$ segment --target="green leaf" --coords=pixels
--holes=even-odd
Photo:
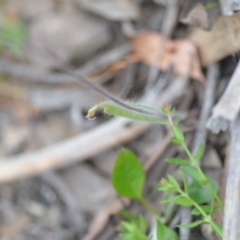
[[[177,126],[178,126],[181,119],[182,118],[178,117],[174,120],[174,125]]]
[[[221,225],[214,222],[213,221],[212,225],[215,231],[215,232],[220,233],[220,235],[218,234],[221,238],[223,231],[223,227]]]
[[[195,155],[194,154],[194,159],[198,160],[201,159],[205,151],[205,145],[203,142],[199,147]]]
[[[116,103],[111,101],[106,101],[95,106],[89,110],[87,116],[85,116],[89,119],[94,119],[98,114],[103,112],[103,113],[107,114],[126,118],[136,120],[142,121],[153,122],[164,124],[165,124],[166,126],[167,122],[160,119],[160,117],[161,113],[155,109],[153,108],[137,104],[133,104],[127,102],[123,103],[135,109],[131,110]]]
[[[179,173],[183,181],[184,191],[187,192],[188,192],[188,184],[185,176],[183,172],[181,171],[179,171]]]
[[[193,180],[188,186],[188,193],[189,195],[196,203],[201,204],[209,202],[215,198],[213,191],[217,192],[219,188],[218,185],[218,184],[215,180],[211,179],[211,181],[209,178],[209,182],[208,182],[203,185],[198,182]]]
[[[176,180],[173,180],[175,179],[173,177],[169,176],[168,177],[170,180],[171,178],[171,182],[168,180],[164,179],[163,178],[160,182],[160,186],[159,190],[161,191],[170,192],[174,192],[178,190],[180,188]]]
[[[178,189],[180,188],[180,187],[177,181],[173,176],[169,175],[168,176],[168,180],[170,184],[171,184]]]
[[[178,158],[167,158],[166,161],[167,162],[171,164],[178,165],[188,165],[191,163],[187,160]]]
[[[133,199],[141,200],[142,198],[142,192],[145,182],[145,172],[142,165],[139,161],[135,154],[129,150],[125,149],[123,149],[120,153],[115,163],[114,170],[113,168],[112,182],[115,189],[120,195]]]
[[[172,129],[174,133],[175,138],[178,139],[178,140],[183,142],[184,140],[184,136],[181,129],[177,126],[173,126]]]
[[[200,221],[196,221],[189,224],[185,224],[179,225],[176,227],[183,228],[192,228],[197,226],[203,223],[205,221],[202,220],[198,220]]]
[[[171,142],[177,145],[181,145],[183,142],[183,141],[178,139],[174,137],[174,138],[171,139]]]
[[[170,111],[171,115],[175,115],[176,111],[176,108],[172,108]]]
[[[122,225],[122,229],[125,231],[129,231],[130,232],[134,230],[134,227],[131,223],[123,221],[121,224]]]
[[[179,205],[187,207],[192,206],[193,206],[193,202],[190,198],[182,196],[177,196],[174,200],[175,203]]]
[[[147,224],[146,220],[141,216],[140,216],[133,222],[122,222],[121,225],[122,229],[121,230],[122,233],[120,235],[122,239],[129,240],[150,240],[150,238],[146,236]]]
[[[132,222],[136,222],[138,221],[138,217],[133,214],[129,211],[125,209],[124,209],[120,211],[119,214],[120,216],[124,217],[127,221]]]
[[[194,180],[200,183],[204,181],[203,177],[196,168],[195,168],[191,166],[182,166],[180,167],[183,172],[189,176]]]
[[[217,208],[217,206],[211,207],[213,206],[207,205],[205,206],[199,206],[202,210],[203,211],[207,214],[212,213],[212,211],[216,210]],[[200,215],[201,215],[201,212],[196,208],[194,208],[191,213],[193,215],[197,215],[195,216]]]
[[[157,221],[157,239],[160,240],[177,240],[179,239],[178,236],[174,230],[166,226],[158,220]]]
[[[167,203],[171,203],[171,202],[175,203],[175,200],[176,196],[170,198],[166,198],[160,202],[164,204]]]

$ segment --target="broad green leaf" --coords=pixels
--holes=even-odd
[[[177,196],[174,200],[175,203],[179,205],[187,207],[192,206],[193,206],[193,202],[190,198],[182,196]]]
[[[205,145],[203,142],[199,147],[195,155],[194,156],[195,159],[197,160],[201,159],[205,151]]]
[[[202,210],[203,211],[208,214],[217,209],[217,208],[215,205],[212,209],[212,206],[208,205],[204,206],[200,206],[200,207]],[[201,212],[196,208],[194,208],[191,213],[193,215],[201,215]]]
[[[184,140],[184,136],[182,130],[177,126],[173,126],[172,129],[174,133],[175,138],[178,139],[178,140],[183,142]]]
[[[196,202],[199,204],[201,204],[209,202],[214,199],[214,195],[213,191],[217,192],[218,190],[218,185],[216,181],[212,179],[208,181],[210,182],[203,185],[199,184],[199,182],[193,180],[188,186],[188,193],[191,198]]]
[[[98,114],[103,112],[103,113],[107,114],[126,118],[136,120],[142,121],[153,122],[164,124],[167,124],[167,122],[160,119],[161,113],[155,109],[145,106],[142,105],[129,103],[125,102],[124,104],[125,104],[133,108],[134,109],[129,109],[117,104],[117,103],[110,101],[106,101],[95,106],[88,111],[88,115],[86,117],[89,119],[94,119]]]
[[[142,165],[139,161],[135,154],[129,150],[125,149],[123,149],[118,156],[113,170],[112,181],[114,187],[117,192],[121,195],[127,197],[131,199],[136,199],[141,200],[142,198],[142,192],[145,182],[145,172]]]
[[[189,176],[194,180],[200,183],[204,181],[203,177],[196,168],[195,168],[191,166],[182,166],[180,167],[183,172]]]
[[[203,223],[205,221],[202,220],[198,220],[200,221],[196,221],[189,224],[185,224],[179,225],[176,227],[183,228],[192,228],[197,226]]]
[[[191,163],[187,160],[178,158],[168,158],[167,157],[166,162],[176,165],[188,165]]]
[[[179,239],[178,236],[174,230],[166,226],[158,220],[157,221],[157,239],[160,240],[177,240]]]

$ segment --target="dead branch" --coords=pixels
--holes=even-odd
[[[229,124],[229,122],[232,122],[236,117],[239,111],[240,105],[240,62],[239,62],[231,79],[224,93],[215,107],[214,107],[212,115],[208,121],[207,126],[211,131],[215,133],[219,133],[222,129],[224,132],[227,128]]]
[[[212,64],[214,65],[209,66],[207,74],[207,83],[205,88],[204,99],[199,121],[198,121],[192,149],[193,153],[196,153],[200,145],[206,141],[207,130],[206,125],[208,119],[210,115],[214,102],[215,92],[219,73],[219,69],[217,64]]]
[[[39,150],[27,153],[23,153],[18,155],[6,158],[0,160],[0,182],[4,182],[18,179],[24,177],[34,175],[50,169],[62,167],[73,163],[77,161],[83,161],[107,149],[131,140],[145,131],[150,125],[149,123],[136,123],[127,119],[114,119],[88,132],[75,137]],[[163,91],[156,105],[161,106],[163,102],[171,102],[181,95],[186,86],[187,79],[181,78],[176,78],[169,86],[166,90]]]
[[[224,15],[230,16],[233,15],[234,11],[240,10],[240,2],[237,0],[220,0],[220,3],[223,16]]]
[[[240,152],[240,115],[233,121],[231,128],[231,143],[229,163],[229,167],[226,188],[225,200],[224,221],[224,226],[223,239],[230,240],[239,240],[240,232],[240,203],[239,205],[240,199],[240,164],[239,160]]]

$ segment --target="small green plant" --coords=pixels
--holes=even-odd
[[[222,227],[213,221],[212,214],[217,209],[223,209],[223,204],[218,195],[218,186],[217,182],[203,172],[198,161],[203,156],[205,149],[205,145],[201,144],[196,154],[192,154],[185,141],[185,137],[179,126],[179,119],[174,119],[175,110],[168,104],[164,104],[161,112],[156,109],[136,104],[132,104],[121,102],[121,105],[115,102],[104,102],[90,109],[87,117],[94,118],[98,112],[102,112],[106,114],[124,117],[136,120],[147,121],[167,125],[173,133],[172,143],[181,146],[186,154],[187,159],[173,158],[166,159],[167,162],[179,166],[179,174],[182,180],[180,184],[174,177],[169,175],[160,181],[160,185],[159,190],[163,192],[164,198],[161,203],[167,206],[183,206],[192,208],[192,215],[197,216],[201,219],[186,225],[178,225],[179,228],[192,228],[204,223],[210,224],[218,236],[222,238]],[[143,193],[145,182],[146,174],[141,163],[135,154],[129,150],[123,149],[119,154],[114,167],[112,177],[112,182],[115,189],[120,196],[139,201],[156,219],[156,235],[158,240],[177,240],[178,236],[176,232],[168,226],[169,220],[167,214],[161,216],[159,212],[153,208],[146,198]],[[122,222],[122,230],[120,236],[125,240],[151,240],[152,238],[147,235],[147,221],[142,217],[136,217],[126,222]]]

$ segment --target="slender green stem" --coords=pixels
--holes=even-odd
[[[199,205],[199,204],[194,201],[191,197],[180,189],[178,189],[178,191],[181,195],[190,199],[191,199],[192,202],[194,207],[200,212],[204,219],[204,221],[210,224],[218,235],[221,237],[222,237],[222,233],[220,229],[216,227],[216,225],[213,221],[210,215],[206,214]]]
[[[184,143],[183,141],[182,146],[189,158],[191,162],[201,175],[204,181],[205,179],[206,181],[206,176],[203,172],[200,166],[199,165],[195,160],[194,156],[192,154],[189,150],[185,142]],[[221,199],[220,199],[218,195],[215,191],[211,186],[210,184],[209,186],[210,190],[214,196],[215,199],[217,200],[220,207],[221,208],[223,208],[223,204]]]
[[[200,167],[197,162],[196,162],[194,157],[188,148],[185,142],[183,142],[182,145],[181,145],[188,156],[191,162],[201,175],[204,181],[205,179],[206,181],[206,177],[205,175],[202,171]]]
[[[155,210],[151,204],[143,197],[139,200],[141,202],[145,208],[155,216],[158,218],[160,217],[160,214],[156,211],[158,210]]]
[[[188,156],[192,164],[194,162],[194,158],[190,151],[189,150],[185,142],[184,141],[181,145]]]
[[[189,196],[187,192],[184,192],[180,187],[177,191],[183,196],[188,198],[191,199],[192,202],[194,207],[200,212],[203,217],[204,221],[210,224],[218,235],[221,237],[222,237],[222,232],[220,228],[216,225],[212,219],[211,215],[206,214],[198,203],[197,203]],[[203,181],[208,179],[207,178],[206,176],[203,172],[201,168],[196,160],[194,156],[190,151],[185,142],[184,140],[181,145],[185,152],[189,158],[190,162],[197,170],[202,177]],[[215,191],[209,183],[208,185],[214,197],[218,202],[221,208],[222,208],[223,204],[221,200]],[[172,119],[172,117],[169,113],[168,116],[169,126],[173,131],[174,125]],[[216,6],[216,4],[214,3],[210,4],[206,6],[206,9],[209,9]]]
[[[220,5],[218,1],[217,1],[215,2],[214,2],[207,4],[204,6],[206,10],[208,10],[219,6]]]

